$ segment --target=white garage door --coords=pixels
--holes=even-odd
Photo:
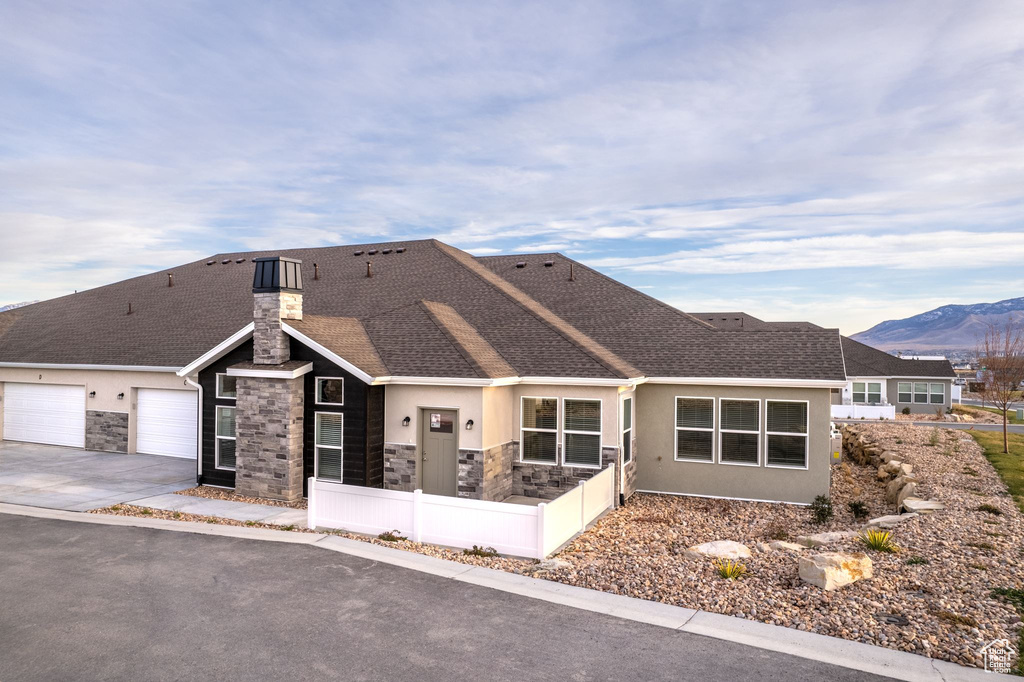
[[[9,440],[84,448],[85,434],[85,386],[4,383],[3,406],[3,440]]]
[[[197,412],[197,393],[192,391],[151,389],[139,388],[137,394],[137,412],[136,451],[141,454],[153,454],[189,458],[196,458],[198,429]]]

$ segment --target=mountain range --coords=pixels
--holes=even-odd
[[[986,328],[991,322],[1004,323],[1009,316],[1024,322],[1024,296],[991,303],[982,303],[966,305],[947,305],[905,319],[885,321],[865,331],[852,335],[853,339],[882,350],[929,350],[974,349],[984,334]]]
[[[39,301],[28,301],[24,302],[0,306],[0,313],[10,310],[18,308],[38,302]]]

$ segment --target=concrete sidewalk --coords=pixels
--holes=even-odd
[[[227,500],[212,499],[188,495],[180,495],[171,493],[152,496],[132,501],[132,505],[154,509],[217,517],[245,522],[250,521],[280,526],[294,526],[298,528],[306,528],[307,512],[301,509],[295,509],[271,505],[253,504]]]

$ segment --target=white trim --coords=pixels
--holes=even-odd
[[[623,467],[628,464],[631,464],[634,460],[634,455],[632,449],[632,434],[635,423],[634,401],[635,395],[635,391],[627,396],[621,396],[620,405],[620,421],[619,425],[620,447],[620,452],[622,456]],[[629,411],[630,425],[629,429],[625,429],[625,420],[627,413],[625,406],[626,401],[629,401]],[[629,460],[625,460],[625,452],[627,441],[630,453]]]
[[[340,483],[344,480],[344,413],[335,411],[314,411],[314,479]],[[324,414],[341,417],[341,443],[340,447],[321,445],[317,444],[316,428],[319,417]],[[340,450],[339,465],[339,479],[319,479],[319,449]]]
[[[306,374],[312,371],[312,364],[311,362],[292,370],[270,369],[255,369],[249,368],[239,369],[231,367],[227,368],[227,375],[238,377],[252,377],[286,379],[293,379]]]
[[[520,463],[531,464],[536,464],[548,466],[559,466],[559,420],[560,414],[559,401],[557,397],[545,396],[525,396],[520,396],[520,453]],[[555,429],[551,429],[532,427],[524,427],[523,423],[524,411],[523,406],[525,399],[544,400],[554,400],[556,404],[556,412],[555,419],[556,425]],[[537,460],[524,460],[525,452],[523,433],[527,431],[541,433],[554,433],[556,447],[553,461]]]
[[[197,389],[198,393],[197,430],[197,485],[199,479],[202,475],[203,449],[203,424],[202,413],[204,402],[204,394],[202,386],[198,383],[186,377],[185,383]]]
[[[282,330],[287,334],[336,364],[352,374],[367,384],[376,383],[373,377],[338,355],[282,321]]]
[[[250,323],[186,366],[177,370],[178,376],[184,376],[196,373],[240,345],[253,335],[254,323]]]
[[[806,388],[841,388],[847,385],[847,380],[815,380],[727,377],[712,377],[708,378],[688,377],[649,377],[646,382],[654,384],[709,385],[755,387],[783,387]]]
[[[561,446],[561,466],[575,468],[598,469],[602,468],[603,450],[603,431],[604,423],[603,400],[599,398],[567,397],[561,397],[562,417],[559,423],[561,437],[557,439]],[[591,431],[567,430],[564,424],[566,414],[565,405],[566,401],[593,402],[598,402],[600,414],[599,425],[599,431],[595,432]],[[597,435],[599,440],[598,464],[594,465],[586,464],[569,464],[566,460],[565,434],[578,435]]]
[[[847,378],[851,381],[857,379],[882,379],[904,381],[908,379],[912,381],[930,380],[931,381],[954,381],[957,377],[951,377],[947,376],[943,377],[909,377],[905,375],[894,375],[890,376],[851,376]]]
[[[154,366],[105,365],[95,364],[76,364],[40,363],[0,362],[0,368],[47,369],[80,370],[132,371],[178,373],[180,377],[185,375],[179,367]]]
[[[236,406],[225,406],[217,405],[215,408],[215,454],[215,468],[219,470],[231,471],[235,471],[236,467],[221,466],[220,461],[220,440],[230,440],[236,442],[236,463],[237,461],[237,420],[235,428],[236,436],[223,436],[216,432],[219,424],[219,414],[220,410],[225,409],[236,410]]]
[[[634,492],[653,494],[690,497],[699,498],[716,499],[749,502],[756,502],[778,504],[785,504],[805,507],[810,505],[810,503],[800,503],[788,501],[765,499],[722,496],[676,492],[639,489]]]
[[[865,378],[858,378],[850,381],[849,384],[852,403],[862,405],[878,405],[885,404],[887,397],[887,381],[880,379],[876,380],[872,380]],[[857,393],[855,386],[858,383],[864,384],[864,390],[862,392],[864,396],[864,400],[858,402],[855,397]],[[872,392],[869,387],[873,384],[879,387],[878,393],[879,398],[876,402],[868,399]]]
[[[489,378],[430,377],[412,376],[383,376],[374,378],[371,382],[375,385],[395,384],[400,385],[425,385],[479,387],[490,387],[520,385],[558,385],[624,387],[632,387],[646,382],[646,378],[616,379],[593,378],[553,377],[511,377]]]
[[[215,373],[215,399],[224,400],[237,400],[237,387],[236,390],[236,396],[231,396],[221,395],[221,387],[220,378],[230,375],[226,373]]]
[[[718,402],[719,413],[718,420],[718,452],[717,463],[722,465],[754,467],[761,467],[762,442],[764,411],[762,408],[762,401],[759,397],[754,399],[731,397],[719,397]],[[722,408],[721,404],[723,400],[727,401],[744,402],[754,402],[758,404],[759,417],[758,418],[758,427],[757,431],[730,429],[726,429],[722,428]],[[722,437],[724,433],[756,434],[757,438],[757,463],[733,462],[722,461]]]
[[[765,398],[764,414],[764,421],[765,450],[764,467],[771,468],[794,470],[809,470],[810,448],[810,426],[811,420],[810,401],[806,400],[797,400],[773,399]],[[805,418],[806,420],[804,433],[787,432],[774,432],[768,431],[767,419],[768,405],[769,402],[788,403],[803,403],[806,405]],[[805,441],[805,454],[804,458],[805,462],[804,466],[797,466],[777,464],[773,465],[768,462],[768,438],[773,435],[782,436],[802,436]]]
[[[324,376],[316,376],[314,380],[314,405],[335,406],[344,406],[344,377]],[[320,394],[319,387],[319,382],[323,380],[333,380],[342,381],[342,402],[336,403],[321,402],[319,399]]]
[[[706,396],[675,396],[673,403],[673,415],[674,457],[673,461],[707,464],[716,464],[716,436],[717,414],[714,397]],[[710,400],[712,404],[712,426],[710,429],[706,428],[692,427],[678,427],[678,412],[680,399]],[[681,458],[678,453],[678,430],[705,432],[710,432],[712,435],[712,443],[711,460],[688,458]]]

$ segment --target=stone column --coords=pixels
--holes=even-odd
[[[282,331],[282,320],[302,320],[302,294],[288,291],[254,292],[254,363],[272,365],[284,363],[290,359],[290,338]]]
[[[302,497],[303,467],[303,409],[304,405],[303,378],[281,379],[258,377],[237,377],[236,426],[237,449],[235,490],[239,494],[293,502]]]

